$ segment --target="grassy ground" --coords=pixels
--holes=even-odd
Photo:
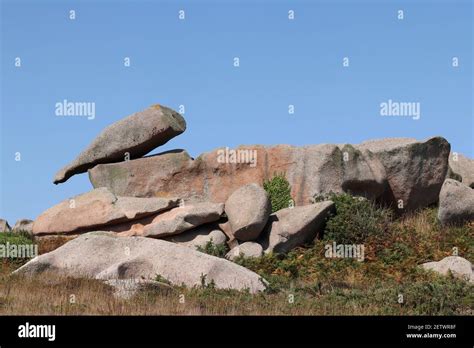
[[[171,290],[152,290],[143,292],[129,300],[117,300],[112,295],[112,289],[97,281],[81,279],[61,279],[49,276],[25,278],[9,274],[23,262],[2,261],[0,268],[0,314],[97,314],[120,315],[180,314],[191,315],[349,315],[421,315],[474,314],[474,286],[450,276],[442,277],[420,269],[418,265],[424,262],[441,259],[452,254],[455,247],[460,256],[474,261],[474,224],[469,224],[459,227],[440,227],[436,221],[436,209],[429,208],[409,216],[392,220],[385,227],[384,233],[369,236],[364,240],[365,250],[365,262],[359,262],[354,259],[332,259],[324,257],[324,246],[328,241],[320,240],[309,246],[296,249],[284,257],[266,256],[258,260],[242,259],[238,262],[260,274],[270,281],[270,288],[262,294],[253,295],[243,292],[217,290],[209,287],[189,289],[175,287]],[[42,250],[52,249],[50,244]]]

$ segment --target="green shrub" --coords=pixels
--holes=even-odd
[[[379,207],[374,203],[362,197],[354,197],[347,193],[337,194],[332,193],[325,196],[318,196],[314,197],[314,201],[331,200],[335,203],[335,213],[327,221],[324,233],[324,239],[331,240],[341,244],[351,244],[362,243],[369,237],[383,235],[388,229],[392,218],[392,214],[390,210],[385,208]]]
[[[272,213],[285,208],[289,207],[292,201],[291,192],[291,188],[289,183],[283,174],[276,174],[273,178],[263,183],[264,190],[266,190],[270,197],[272,208]]]
[[[214,244],[212,240],[211,240],[206,243],[204,247],[200,246],[199,245],[196,249],[201,252],[214,256],[222,258],[224,258],[227,253],[229,250],[226,244],[222,244],[218,245]]]

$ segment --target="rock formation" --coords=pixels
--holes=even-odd
[[[431,262],[425,263],[421,265],[424,269],[431,270],[442,275],[447,275],[451,272],[455,277],[474,283],[474,275],[472,265],[469,261],[461,257],[457,256],[449,256],[437,262]]]
[[[48,209],[33,222],[19,219],[14,230],[30,229],[37,238],[51,238],[58,235],[62,238],[78,236],[57,249],[32,260],[19,269],[18,273],[37,274],[47,271],[104,280],[114,288],[117,296],[127,298],[143,288],[164,285],[154,280],[164,278],[172,284],[194,286],[213,283],[217,288],[248,290],[253,293],[264,290],[267,283],[256,274],[227,260],[216,258],[195,250],[210,243],[219,246],[228,245],[231,249],[225,257],[231,261],[240,257],[259,257],[264,253],[286,253],[294,248],[310,242],[321,235],[327,219],[336,210],[333,201],[315,202],[315,196],[346,192],[390,206],[400,214],[428,206],[439,201],[439,219],[443,225],[474,220],[473,161],[461,155],[450,155],[450,145],[444,138],[435,137],[422,141],[404,138],[373,140],[356,145],[345,144],[253,146],[241,146],[236,149],[221,148],[205,153],[193,160],[185,150],[174,150],[147,157],[141,157],[184,131],[187,126],[182,116],[167,107],[155,105],[115,123],[105,129],[75,160],[56,175],[55,183],[63,182],[73,175],[88,171],[94,190],[68,199]],[[291,187],[291,205],[272,214],[271,200],[262,186],[265,181],[273,178],[277,174],[283,174]],[[463,274],[469,273],[466,264],[450,258],[423,266],[444,273],[447,268]],[[10,227],[5,220],[0,220],[0,231],[9,231]]]
[[[7,220],[3,219],[0,219],[0,232],[11,232],[11,228]]]
[[[334,208],[334,203],[330,201],[325,201],[309,205],[283,209],[276,212],[270,216],[266,229],[262,234],[262,243],[265,253],[285,253],[296,247],[313,241],[323,229],[325,221]]]
[[[98,188],[84,194],[76,196],[48,209],[35,220],[32,227],[34,235],[53,234],[63,234],[82,233],[99,229],[103,229],[108,230],[110,226],[154,215],[162,211],[167,210],[178,205],[179,199],[163,198],[147,198],[125,197],[116,196],[106,188]]]
[[[170,284],[179,286],[183,284],[190,287],[212,284],[217,288],[243,290],[248,289],[251,294],[264,290],[267,282],[254,272],[229,261],[202,253],[181,245],[162,240],[140,237],[118,237],[115,233],[98,231],[84,234],[49,253],[41,255],[30,261],[18,269],[15,273],[34,275],[49,272],[67,276],[107,280],[112,279],[166,279]]]
[[[75,160],[57,173],[54,180],[55,184],[64,182],[72,176],[76,174],[85,172],[96,165],[102,163],[108,163],[122,161],[141,157],[159,146],[164,144],[174,137],[185,131],[186,125],[184,118],[178,113],[166,107],[158,105],[154,105],[147,109],[129,116],[109,126],[102,131],[83,152],[81,152]]]
[[[444,138],[437,137],[421,142],[411,139],[388,139],[366,142],[359,145],[315,145],[300,147],[280,145],[270,147],[260,146],[242,146],[234,151],[241,153],[254,153],[253,157],[256,161],[249,163],[222,163],[222,148],[203,154],[194,160],[183,150],[179,150],[125,162],[98,165],[89,170],[89,177],[94,187],[107,187],[113,192],[120,195],[141,197],[168,196],[176,196],[188,201],[200,201],[225,202],[231,194],[242,186],[253,183],[261,184],[272,177],[275,173],[284,173],[292,188],[291,193],[296,205],[305,205],[311,202],[314,196],[334,192],[348,192],[371,199],[377,199],[404,212],[423,207],[436,202],[448,169],[449,144]]]
[[[474,220],[474,189],[467,186],[462,183],[452,179],[446,179],[441,189],[439,196],[439,203],[438,218],[442,224],[461,224],[465,222]]]
[[[257,184],[253,183],[241,187],[232,193],[225,203],[225,209],[230,225],[233,236],[239,240],[246,241],[256,240],[264,228],[272,209],[270,200],[266,191]]]

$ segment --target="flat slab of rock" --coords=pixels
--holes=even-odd
[[[467,157],[461,154],[455,153],[451,153],[449,157],[449,166],[453,175],[458,176],[461,182],[467,186],[474,188],[474,160]]]
[[[401,212],[410,211],[425,207],[437,202],[440,190],[448,170],[448,159],[451,145],[443,138],[435,137],[422,142],[406,138],[384,139],[365,142],[356,147],[361,150],[369,150],[381,161],[385,169],[389,187],[384,193],[382,201],[389,203]]]
[[[265,227],[272,209],[269,196],[263,188],[256,183],[252,183],[241,187],[232,193],[225,203],[225,211],[232,230],[232,234],[240,241],[247,241],[256,240]]]
[[[226,255],[226,258],[231,260],[235,260],[236,259],[240,256],[247,258],[257,258],[262,256],[263,254],[263,249],[261,245],[259,243],[255,242],[245,242],[230,250]]]
[[[8,221],[4,219],[0,219],[0,232],[11,232],[11,228],[9,224],[8,225]]]
[[[145,224],[134,224],[129,230],[118,233],[121,236],[139,236],[161,238],[168,236],[175,235],[195,228],[199,226],[219,220],[224,211],[224,204],[218,203],[200,202],[202,203],[189,204],[184,206],[176,207],[170,210],[156,216]]]
[[[421,265],[424,269],[431,270],[438,273],[442,275],[446,275],[450,272],[456,277],[461,279],[466,280],[472,283],[474,282],[474,276],[473,272],[472,265],[469,261],[461,257],[457,256],[449,256],[437,262],[431,262],[425,263]]]
[[[213,281],[217,289],[225,289],[248,290],[252,293],[264,291],[266,282],[259,275],[245,268],[224,259],[205,254],[184,246],[162,240],[138,237],[118,237],[114,232],[93,232],[84,234],[49,253],[41,255],[30,261],[14,272],[29,275],[36,275],[48,272],[79,278],[80,277],[105,280],[112,279],[146,279],[155,280],[159,276],[174,285],[179,286],[183,284],[189,287],[201,286],[203,279],[206,285]]]
[[[180,199],[123,197],[117,196],[111,192],[106,188],[98,188],[84,194],[79,195],[64,201],[50,208],[44,212],[34,221],[32,229],[34,235],[55,234],[64,234],[81,233],[99,228],[145,217],[170,209],[178,205]]]
[[[128,157],[130,159],[139,158],[178,135],[185,131],[186,127],[186,123],[183,117],[178,113],[166,107],[158,105],[154,105],[143,111],[131,115],[121,120],[114,123],[103,130],[84,151],[80,153],[76,159],[58,172],[53,180],[55,184],[64,182],[74,175],[80,173],[84,173],[89,169],[100,163],[108,163],[124,161]]]
[[[474,189],[471,188],[458,181],[451,179],[446,179],[441,189],[439,197],[439,201],[438,218],[443,225],[452,224],[461,224],[470,221],[474,221]]]
[[[286,253],[292,249],[314,240],[323,229],[327,218],[335,207],[333,201],[325,201],[309,205],[282,209],[270,215],[269,221],[262,235],[263,238],[261,242],[266,253]]]
[[[195,249],[199,247],[204,248],[208,242],[212,242],[215,245],[225,245],[227,238],[225,234],[213,224],[206,224],[208,225],[203,225],[191,230],[169,237],[162,238],[165,240],[183,245]]]

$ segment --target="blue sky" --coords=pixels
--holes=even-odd
[[[152,153],[182,147],[194,156],[221,146],[235,147],[241,144],[278,144],[357,143],[367,139],[389,137],[413,137],[421,139],[436,135],[444,136],[450,141],[454,150],[474,157],[472,87],[473,10],[471,1],[416,1],[51,1],[1,0],[1,137],[0,216],[13,224],[17,218],[35,218],[43,211],[64,199],[91,189],[87,174],[78,175],[57,186],[52,184],[54,174],[73,159],[106,126],[132,113],[158,103],[177,109],[184,104],[188,130]],[[92,120],[82,117],[59,117],[55,115],[55,104],[65,99],[75,102],[95,102],[97,116]],[[388,100],[420,103],[421,116],[418,121],[408,117],[381,117],[379,104]],[[295,20],[288,20],[288,10],[295,10]],[[459,57],[459,67],[452,67],[452,57]],[[76,20],[69,20],[69,10],[76,11]],[[131,67],[124,67],[124,57],[130,57]],[[185,21],[178,18],[179,10],[185,10]],[[404,20],[397,19],[398,10],[404,10]],[[295,114],[288,114],[289,104],[295,105]],[[21,67],[15,67],[15,57],[21,57]],[[240,67],[234,67],[234,57],[240,57]],[[349,67],[343,67],[343,57],[349,57]],[[19,151],[22,160],[14,160]]]

